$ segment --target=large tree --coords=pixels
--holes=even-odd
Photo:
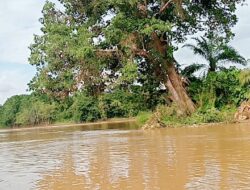
[[[60,0],[60,2],[65,8],[61,10],[56,9],[54,4],[47,2],[44,7],[41,21],[43,25],[41,36],[35,36],[35,41],[31,46],[31,52],[30,63],[37,66],[37,75],[30,84],[31,88],[36,90],[61,96],[66,96],[80,89],[90,87],[100,92],[105,88],[105,84],[109,84],[117,82],[117,78],[124,76],[130,80],[132,75],[135,77],[136,68],[144,64],[151,65],[150,75],[158,81],[166,86],[171,94],[171,98],[178,106],[181,112],[185,114],[189,114],[195,111],[195,106],[183,86],[181,78],[177,70],[175,60],[173,54],[177,49],[178,43],[183,43],[188,35],[192,35],[201,31],[207,36],[207,31],[213,31],[224,35],[230,39],[233,35],[230,28],[238,22],[235,13],[237,3],[245,2],[242,0],[126,0]]]

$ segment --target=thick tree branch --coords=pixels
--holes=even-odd
[[[140,56],[146,58],[150,57],[149,56],[148,51],[141,49],[137,49],[134,51],[135,55]]]
[[[160,14],[165,11],[174,0],[170,0],[161,7],[159,12]]]

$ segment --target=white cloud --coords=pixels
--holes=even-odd
[[[30,81],[31,77],[31,76],[26,74],[25,71],[13,70],[1,70],[0,73],[0,104],[1,104],[6,101],[7,98],[18,94],[27,94],[27,91],[26,91],[28,88],[27,83]]]
[[[18,63],[27,64],[27,60],[29,53],[28,47],[32,41],[33,34],[39,32],[40,25],[38,21],[39,17],[41,17],[41,11],[44,1],[42,0],[10,0],[6,1],[0,1],[0,23],[1,27],[0,34],[0,64],[7,63]]]
[[[29,51],[28,46],[32,43],[33,39],[33,34],[39,34],[41,26],[38,20],[42,15],[41,11],[46,0],[0,0],[0,27],[1,25],[0,34],[0,105],[9,97],[16,94],[20,94],[27,93],[27,83],[30,81],[34,74],[34,71],[29,71],[30,67],[27,66],[28,62]],[[53,2],[57,2],[57,0],[52,0]]]
[[[42,15],[41,13],[45,0],[0,0],[0,24],[1,28],[0,33],[0,64],[11,63],[16,63],[27,64],[27,60],[29,55],[29,50],[28,48],[31,43],[33,38],[33,34],[37,34],[40,33],[40,24],[38,20]]]

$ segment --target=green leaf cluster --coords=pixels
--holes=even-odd
[[[189,86],[189,91],[194,100],[198,103],[199,107],[204,110],[212,108],[222,109],[225,106],[231,105],[233,107],[237,107],[243,101],[247,99],[247,95],[249,91],[249,87],[245,85],[241,85],[240,80],[240,75],[241,71],[233,67],[229,68],[231,69],[226,69],[222,71],[209,73],[208,76],[194,82]]]

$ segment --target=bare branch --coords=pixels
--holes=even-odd
[[[170,0],[162,6],[159,12],[160,14],[166,10],[173,1],[174,0]]]

